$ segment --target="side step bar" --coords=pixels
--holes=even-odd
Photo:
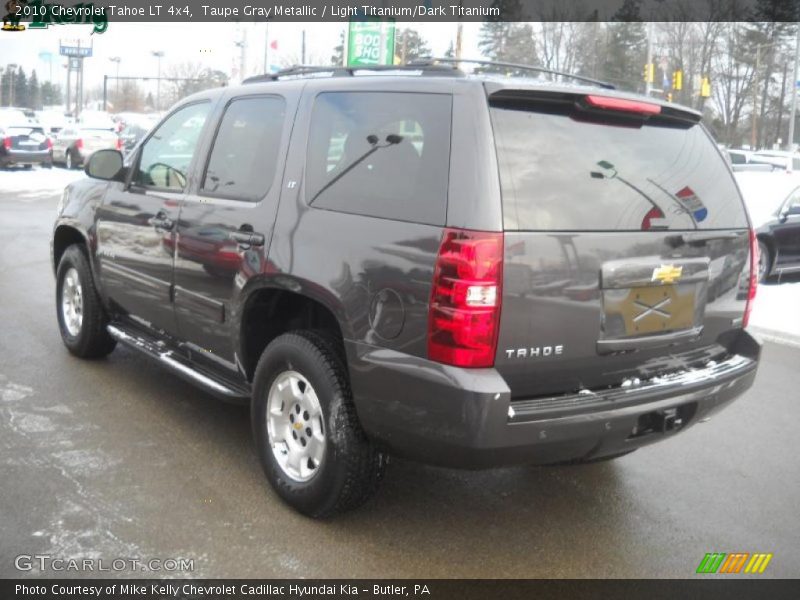
[[[215,376],[204,369],[200,369],[159,342],[141,332],[126,327],[119,323],[114,323],[107,326],[108,333],[119,342],[155,360],[179,376],[225,401],[240,404],[249,403],[251,394],[248,386],[231,382]]]

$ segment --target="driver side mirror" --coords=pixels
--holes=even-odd
[[[112,181],[124,181],[123,156],[119,151],[111,149],[99,150],[92,154],[85,167],[85,173],[90,177],[103,180]]]

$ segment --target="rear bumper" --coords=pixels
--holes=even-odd
[[[756,375],[760,345],[744,330],[738,337],[731,355],[725,360],[696,370],[687,375],[655,380],[587,395],[565,396],[511,402],[509,390],[502,377],[493,369],[468,370],[450,367],[393,351],[350,342],[346,344],[355,404],[362,424],[369,435],[389,452],[426,463],[459,468],[479,468],[516,464],[543,464],[581,459],[598,458],[634,449],[670,437],[720,410],[750,387]]]
[[[52,154],[50,150],[40,151],[32,151],[8,150],[0,154],[0,164],[6,165],[13,164],[40,164],[52,162]]]

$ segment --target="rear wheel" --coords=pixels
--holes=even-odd
[[[758,277],[759,282],[765,281],[769,276],[771,261],[771,255],[768,247],[764,242],[760,241],[758,243],[759,248]]]
[[[252,425],[258,454],[266,476],[280,497],[298,511],[311,517],[322,518],[357,507],[370,498],[377,490],[385,468],[385,458],[374,446],[361,429],[352,400],[345,367],[335,343],[326,336],[310,331],[299,331],[280,336],[267,346],[257,366],[251,408]]]
[[[65,158],[65,168],[69,170],[70,170],[76,167],[75,166],[72,152],[67,150]]]
[[[58,265],[56,294],[58,323],[63,342],[71,353],[82,358],[97,358],[106,356],[115,348],[116,342],[107,332],[108,319],[96,290],[87,256],[78,245],[71,245],[64,253]]]

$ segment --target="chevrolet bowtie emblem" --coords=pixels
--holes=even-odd
[[[680,278],[682,274],[682,266],[666,265],[661,265],[653,270],[651,281],[660,281],[661,283],[668,284],[672,283]]]

